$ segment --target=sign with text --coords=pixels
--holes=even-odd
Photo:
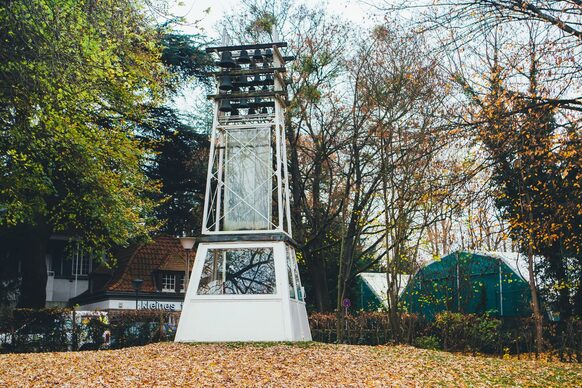
[[[176,311],[181,311],[183,303],[182,302],[160,301],[150,301],[144,300],[138,302],[138,309],[143,310],[155,310]]]

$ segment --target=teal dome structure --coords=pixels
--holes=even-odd
[[[531,297],[529,288],[526,256],[515,253],[480,252],[457,251],[432,261],[421,267],[408,283],[400,298],[403,310],[432,319],[439,313],[445,311],[480,314],[485,313],[500,317],[522,317],[531,316]]]

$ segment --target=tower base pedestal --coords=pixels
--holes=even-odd
[[[304,299],[304,292],[299,279],[294,248],[285,241],[240,241],[236,242],[211,242],[201,243],[198,248],[191,278],[188,287],[175,339],[176,342],[268,341],[311,341],[311,336]]]

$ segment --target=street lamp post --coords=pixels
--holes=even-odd
[[[139,291],[142,285],[143,281],[142,279],[136,278],[132,280],[132,284],[136,294],[135,293],[136,301],[136,305],[135,309],[137,310],[138,309],[138,305]]]
[[[190,262],[189,264],[190,258],[190,251],[192,250],[195,243],[195,238],[193,237],[180,237],[180,242],[182,246],[186,253],[186,266],[184,278],[184,292],[186,292],[189,282]]]

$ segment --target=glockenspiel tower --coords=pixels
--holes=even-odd
[[[285,62],[294,58],[283,55],[282,50],[288,45],[284,42],[242,45],[229,45],[226,39],[223,46],[207,48],[207,51],[217,56],[215,77],[217,81],[216,93],[208,97],[214,101],[214,111],[202,229],[191,278],[187,290],[176,337],[178,342],[207,341],[310,341],[311,337],[305,305],[305,297],[298,270],[295,251],[296,243],[292,240],[284,117],[287,97],[285,75]]]

